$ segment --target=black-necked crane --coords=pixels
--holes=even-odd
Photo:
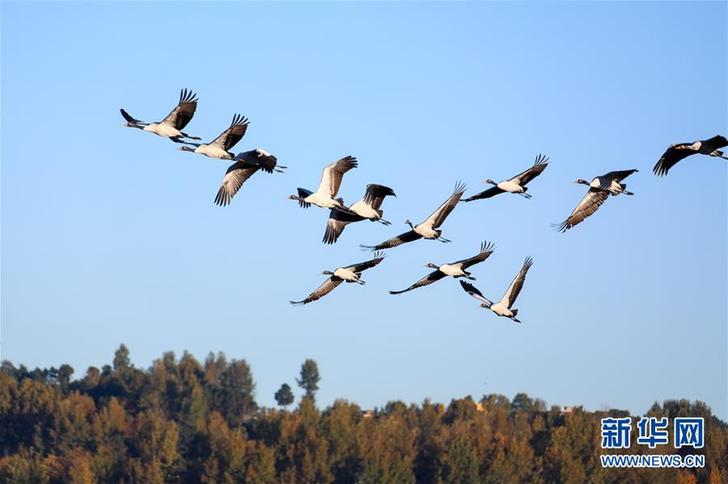
[[[658,176],[665,176],[673,166],[686,157],[696,154],[700,154],[728,159],[719,148],[728,146],[728,139],[722,135],[717,135],[709,139],[695,141],[691,143],[681,143],[671,145],[663,154],[656,164],[653,169],[654,174]]]
[[[627,185],[620,182],[630,175],[638,171],[637,169],[632,169],[628,170],[614,171],[595,178],[590,182],[583,179],[576,180],[576,183],[590,186],[587,192],[566,220],[560,224],[555,224],[554,227],[558,230],[562,232],[572,228],[597,211],[610,195],[615,196],[622,194],[629,195],[633,195],[634,193],[626,190]]]
[[[444,278],[449,276],[455,278],[465,278],[471,280],[476,280],[467,269],[472,266],[486,260],[493,252],[493,244],[486,242],[482,242],[479,253],[469,258],[450,263],[440,265],[432,263],[428,263],[426,267],[435,269],[435,270],[419,280],[406,289],[398,291],[389,291],[392,295],[400,294],[431,284]]]
[[[439,228],[448,216],[459,202],[466,188],[464,184],[458,181],[451,196],[434,212],[423,222],[415,226],[409,219],[404,222],[412,228],[410,230],[375,246],[371,246],[361,245],[363,249],[379,250],[392,248],[422,238],[444,242],[450,242],[450,240],[446,239],[441,236],[442,230]]]
[[[384,254],[379,252],[375,252],[370,260],[335,269],[334,271],[325,270],[321,274],[330,276],[323,284],[303,300],[299,301],[290,301],[291,304],[307,304],[317,300],[331,292],[343,282],[352,283],[356,283],[362,285],[366,283],[361,278],[361,272],[376,266],[384,259]]]
[[[206,144],[185,142],[188,145],[194,146],[194,148],[187,146],[180,147],[180,150],[200,154],[211,158],[231,160],[236,156],[230,150],[242,139],[246,132],[249,122],[247,118],[239,114],[235,114],[230,126],[211,142]]]
[[[222,206],[226,206],[230,204],[232,199],[246,181],[260,169],[268,173],[278,172],[282,173],[287,166],[277,165],[277,158],[261,148],[257,149],[240,153],[235,158],[235,163],[230,166],[226,172],[224,178],[215,198],[215,204]]]
[[[476,200],[490,198],[501,193],[508,193],[517,194],[530,199],[531,195],[526,193],[528,189],[526,185],[532,180],[543,172],[548,165],[549,158],[539,154],[536,158],[534,164],[526,170],[511,178],[497,183],[491,179],[484,180],[485,182],[494,186],[479,193],[463,200],[464,202],[468,202]]]
[[[327,244],[332,244],[336,242],[343,231],[348,224],[366,220],[379,222],[385,225],[390,225],[390,222],[383,219],[383,213],[381,206],[386,196],[396,196],[395,192],[389,187],[376,184],[368,184],[363,198],[349,207],[345,210],[334,208],[331,209],[324,235],[323,242]]]
[[[182,143],[184,138],[192,140],[200,140],[200,138],[191,136],[182,131],[192,118],[196,110],[198,100],[193,92],[183,88],[180,94],[178,105],[160,122],[145,122],[134,118],[127,112],[123,109],[120,109],[121,114],[127,122],[122,126],[127,127],[140,129],[157,135],[161,137],[165,137],[177,143]]]
[[[315,193],[300,187],[297,189],[298,195],[289,195],[289,199],[298,201],[300,206],[307,209],[312,204],[322,208],[340,208],[345,210],[343,199],[339,198],[335,198],[338,193],[344,174],[350,170],[357,167],[358,163],[356,158],[352,156],[346,156],[326,166],[323,171],[319,187]]]
[[[522,289],[528,271],[533,263],[531,258],[527,256],[522,267],[516,276],[500,301],[495,303],[486,298],[476,287],[469,283],[461,280],[460,284],[467,293],[481,302],[481,307],[486,308],[499,316],[509,318],[515,322],[520,323],[522,322],[517,318],[518,310],[512,307]]]

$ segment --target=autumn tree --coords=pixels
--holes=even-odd
[[[0,367],[0,482],[19,483],[93,482],[310,483],[360,482],[365,483],[527,483],[695,482],[716,484],[728,481],[728,425],[716,417],[705,403],[674,399],[652,405],[647,414],[658,417],[695,416],[705,418],[705,445],[703,449],[677,449],[677,453],[697,452],[705,456],[705,468],[677,469],[604,469],[600,462],[600,419],[605,416],[630,416],[626,410],[590,411],[575,406],[567,411],[521,393],[510,399],[500,394],[485,395],[477,404],[470,396],[453,400],[446,406],[426,400],[420,405],[391,400],[384,407],[366,411],[342,399],[325,409],[317,408],[313,399],[320,379],[314,360],[306,360],[297,381],[307,394],[294,411],[284,409],[293,400],[290,385],[283,384],[275,395],[283,410],[258,409],[254,399],[255,381],[246,360],[229,360],[221,353],[209,356],[202,365],[188,352],[177,359],[172,351],[164,354],[147,369],[134,368],[128,357],[128,349],[120,346],[111,364],[91,368],[75,382],[70,365],[32,369],[5,361]],[[628,453],[676,452],[671,448],[647,450],[634,443]]]

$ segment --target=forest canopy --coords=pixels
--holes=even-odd
[[[728,425],[713,416],[709,407],[701,402],[671,400],[654,404],[645,415],[705,417],[705,448],[695,451],[706,455],[705,469],[602,469],[600,462],[600,419],[606,416],[627,416],[628,412],[617,410],[591,412],[580,408],[559,408],[519,392],[513,399],[492,393],[476,400],[469,396],[443,404],[426,401],[414,405],[392,400],[381,408],[365,409],[342,399],[323,409],[316,407],[315,394],[324,380],[313,358],[303,362],[297,379],[299,398],[287,382],[274,394],[280,408],[262,408],[256,403],[254,374],[245,360],[228,360],[224,354],[210,354],[202,363],[186,352],[179,359],[171,352],[165,353],[146,370],[133,366],[127,347],[121,344],[110,365],[88,368],[83,376],[74,379],[75,370],[68,365],[33,370],[4,361],[0,369],[0,482],[34,483],[57,482],[90,483],[94,482],[325,483],[331,482],[394,483],[481,482],[485,483],[682,482],[728,482]],[[652,450],[633,444],[628,453],[684,453],[669,446]]]

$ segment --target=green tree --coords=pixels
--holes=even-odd
[[[291,387],[286,383],[281,385],[278,391],[275,392],[274,397],[278,405],[284,407],[284,408],[293,403],[295,398],[291,390]]]
[[[64,364],[59,367],[58,372],[58,378],[57,376],[59,386],[62,391],[65,392],[68,390],[72,375],[73,375],[74,371],[73,367],[67,364]]]
[[[320,381],[320,377],[316,361],[312,359],[306,359],[302,365],[300,372],[300,377],[296,380],[298,384],[305,392],[305,397],[314,400],[316,391],[319,389],[318,382]]]
[[[113,361],[113,367],[114,371],[119,372],[123,372],[129,368],[130,368],[129,350],[126,345],[122,343],[119,347],[115,353]]]

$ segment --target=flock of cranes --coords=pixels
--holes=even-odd
[[[231,150],[245,136],[249,122],[245,116],[235,114],[229,127],[209,143],[198,143],[200,137],[192,136],[183,131],[195,114],[198,98],[193,92],[185,89],[180,92],[179,102],[163,120],[158,122],[147,122],[136,119],[122,108],[121,113],[126,122],[123,126],[143,130],[183,145],[180,150],[203,155],[211,158],[235,161],[227,170],[213,203],[227,207],[246,181],[259,170],[269,173],[283,173],[286,167],[278,164],[275,156],[260,148],[235,154]],[[322,272],[329,277],[317,289],[301,301],[291,301],[292,304],[306,304],[317,300],[331,292],[343,282],[363,285],[362,272],[376,266],[384,260],[384,251],[420,239],[436,240],[444,243],[451,242],[442,236],[442,224],[459,203],[487,199],[503,193],[510,193],[531,199],[527,186],[547,168],[550,159],[539,153],[532,166],[511,178],[498,182],[488,179],[483,182],[493,186],[463,200],[466,186],[458,181],[452,193],[428,218],[416,225],[407,219],[410,230],[372,246],[360,246],[375,252],[370,260]],[[382,204],[387,196],[397,197],[392,188],[377,184],[368,184],[362,199],[347,207],[343,199],[337,196],[345,174],[359,165],[354,156],[346,156],[324,167],[318,188],[314,191],[299,187],[296,194],[287,198],[298,201],[301,208],[308,208],[312,205],[330,210],[322,242],[326,244],[335,244],[348,224],[367,220],[391,226],[383,217]],[[517,311],[513,306],[524,285],[527,273],[534,261],[528,256],[500,301],[494,302],[488,299],[474,286],[462,279],[476,280],[467,269],[488,259],[495,249],[492,243],[484,241],[476,255],[455,262],[443,264],[429,263],[425,266],[434,270],[407,288],[389,293],[395,295],[405,293],[431,284],[447,277],[458,278],[464,291],[481,302],[480,306],[520,324]],[[623,181],[638,169],[612,171],[591,180],[579,179],[575,182],[588,186],[587,192],[566,219],[553,227],[562,232],[571,229],[595,213],[610,196],[634,195]],[[689,156],[699,154],[728,159],[720,149],[728,145],[728,139],[720,135],[708,139],[670,145],[653,167],[654,175],[663,176],[680,161]]]

